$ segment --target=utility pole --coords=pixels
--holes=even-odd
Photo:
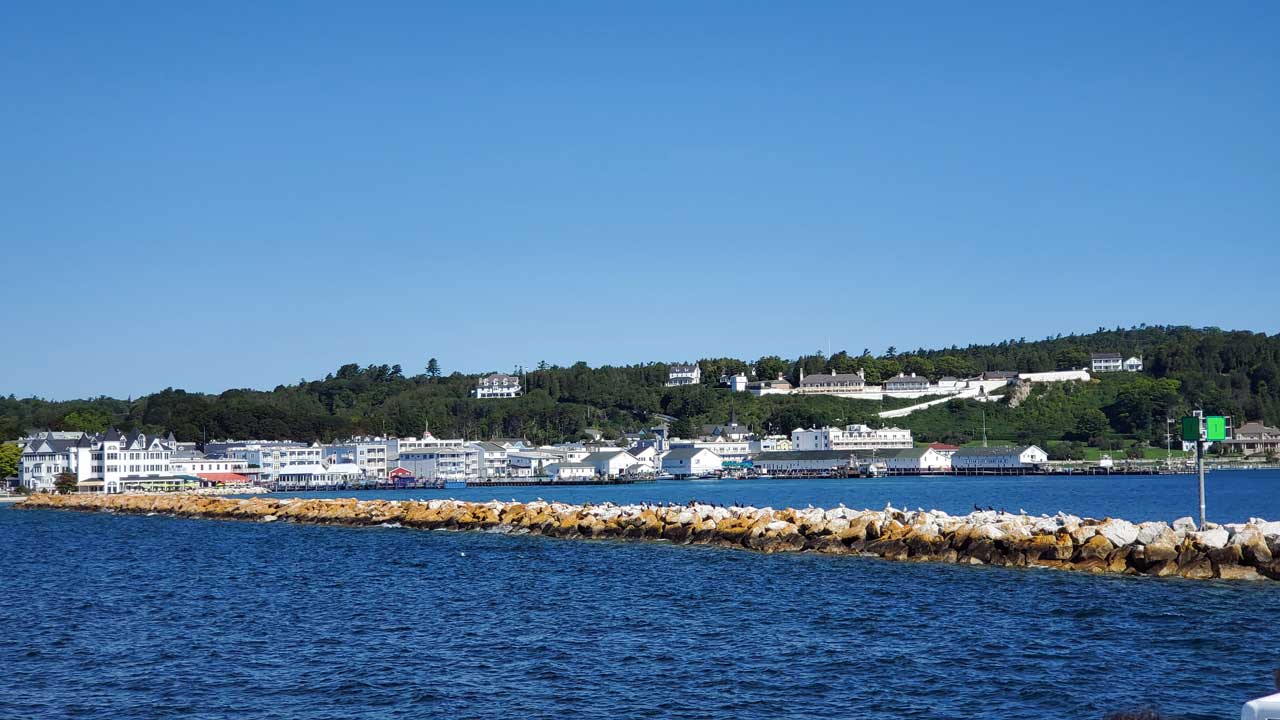
[[[1198,436],[1196,440],[1196,452],[1198,479],[1199,511],[1199,526],[1203,531],[1206,520],[1205,483],[1204,478],[1204,459],[1205,439],[1204,414],[1202,410],[1196,410],[1191,414],[1197,419],[1199,427]]]

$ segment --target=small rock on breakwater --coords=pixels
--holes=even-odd
[[[982,510],[958,517],[936,510],[822,508],[780,509],[699,504],[675,505],[570,504],[551,502],[467,502],[441,499],[410,501],[335,499],[224,498],[180,495],[35,495],[19,504],[18,508],[155,513],[181,517],[367,526],[387,525],[426,529],[489,530],[567,538],[658,540],[749,549],[765,553],[809,551],[832,554],[869,554],[892,560],[911,560],[1021,567],[1044,567],[1091,572],[1201,579],[1280,580],[1280,522],[1252,518],[1248,523],[1213,525],[1198,530],[1188,517],[1170,523],[1083,518],[1065,514],[1034,516]]]

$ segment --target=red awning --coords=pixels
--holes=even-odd
[[[250,481],[247,476],[234,473],[197,473],[197,477],[211,482],[224,483],[246,484]]]

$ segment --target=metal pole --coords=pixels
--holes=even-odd
[[[1197,440],[1196,446],[1197,454],[1199,497],[1199,511],[1200,527],[1203,531],[1206,521],[1205,516],[1206,512],[1204,470],[1204,440]]]

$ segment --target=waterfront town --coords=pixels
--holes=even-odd
[[[854,425],[796,428],[788,434],[761,434],[729,417],[721,424],[704,425],[692,437],[674,437],[666,422],[610,440],[588,427],[580,440],[540,446],[523,438],[440,438],[426,430],[418,437],[361,436],[331,442],[225,439],[196,443],[140,432],[37,431],[22,439],[18,476],[11,481],[25,492],[52,491],[60,477],[77,492],[106,494],[204,489],[208,491],[285,491],[374,487],[421,487],[623,483],[658,479],[977,474],[1033,474],[1051,471],[1048,453],[1036,445],[987,444],[969,446],[917,442],[908,428]],[[1041,373],[986,372],[969,379],[943,378],[933,381],[902,374],[870,387],[861,373],[801,375],[796,387],[784,379],[748,382],[743,374],[721,378],[721,384],[738,393],[931,398],[923,403],[880,414],[886,418],[899,417],[921,407],[960,397],[990,402],[1002,387],[1032,383],[1088,381],[1090,372],[1082,369]],[[1244,452],[1274,452],[1280,448],[1280,431],[1257,422],[1243,425],[1227,445]],[[519,376],[496,373],[478,378],[472,396],[497,402],[522,395]],[[1090,368],[1093,373],[1142,371],[1141,358],[1095,353]],[[670,364],[667,385],[675,387],[703,382],[698,363]],[[1094,469],[1116,471],[1105,456]]]

